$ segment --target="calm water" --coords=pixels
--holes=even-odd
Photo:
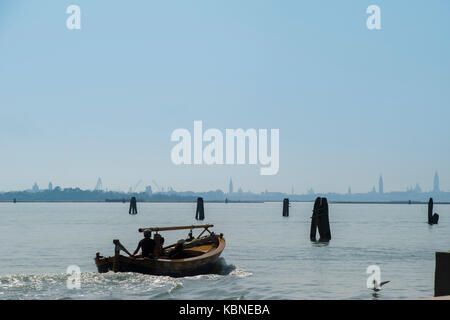
[[[450,251],[450,205],[436,205],[434,210],[440,214],[439,225],[431,227],[426,223],[427,218],[426,205],[330,204],[330,220],[333,238],[328,245],[314,244],[309,241],[309,231],[312,203],[291,203],[290,217],[282,218],[282,203],[232,204],[205,203],[206,218],[204,222],[215,224],[214,231],[224,233],[228,245],[223,253],[221,274],[182,278],[160,277],[128,273],[116,274],[98,274],[93,260],[96,252],[106,255],[113,255],[113,239],[119,239],[129,251],[134,250],[141,235],[136,230],[141,227],[195,224],[195,203],[172,204],[138,203],[138,216],[128,215],[128,203],[0,203],[0,299],[373,299],[372,292],[366,286],[366,267],[375,264],[380,266],[382,280],[392,280],[378,295],[377,299],[409,299],[433,296],[434,281],[435,251]],[[70,290],[66,288],[67,275],[66,270],[69,265],[78,265],[81,269],[81,290]],[[166,244],[186,236],[187,230],[165,233]]]

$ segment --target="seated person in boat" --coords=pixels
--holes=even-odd
[[[132,256],[141,257],[145,257],[152,258],[155,246],[155,242],[151,237],[151,231],[145,231],[144,234],[144,239],[141,240],[138,245]],[[142,249],[142,254],[138,256],[135,255],[138,253],[139,249]]]
[[[164,256],[165,254],[165,250],[163,246],[164,244],[165,239],[162,236],[160,239],[160,255]]]
[[[183,246],[186,241],[184,239],[180,239],[182,240],[179,240],[173,249],[173,250],[170,251],[169,256],[171,259],[179,257],[182,254],[183,250]]]

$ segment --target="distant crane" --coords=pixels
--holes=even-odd
[[[134,191],[135,193],[137,188],[142,182],[142,179],[140,179],[135,185],[133,189]]]
[[[97,181],[96,185],[94,189],[96,191],[102,191],[103,187],[102,183],[102,179],[99,177]]]
[[[160,190],[161,192],[161,188],[160,187],[155,180],[152,180],[152,181],[156,186],[159,192]]]
[[[130,193],[136,192],[137,187],[141,184],[142,180],[141,178],[134,186],[135,187],[130,187],[129,192]]]

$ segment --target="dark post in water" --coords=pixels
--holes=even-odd
[[[433,214],[433,207],[434,203],[432,198],[430,198],[428,204],[428,224],[432,225],[433,224],[438,224],[439,217],[440,216],[436,213]]]
[[[316,242],[316,236],[317,228],[319,231],[319,236],[320,234],[319,242],[327,242],[331,240],[331,232],[329,222],[329,214],[327,198],[323,198],[317,197],[314,204],[313,213],[311,219],[310,240]]]
[[[441,296],[445,296],[450,295],[450,252],[436,252],[435,280],[435,292],[434,296],[436,297]]]
[[[134,215],[137,214],[137,204],[136,197],[132,197],[130,200],[130,204],[129,213],[130,214]]]
[[[204,206],[203,199],[204,198],[200,197],[198,198],[197,199],[197,203],[196,216],[196,220],[204,220]]]
[[[282,212],[283,217],[288,217],[289,215],[289,199],[287,198],[286,197],[283,201],[283,214]]]

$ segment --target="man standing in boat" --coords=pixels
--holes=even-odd
[[[139,249],[142,249],[142,252],[141,256],[144,257],[152,258],[155,246],[155,242],[151,237],[151,231],[145,231],[144,234],[144,239],[141,240],[138,245],[132,256],[134,256],[138,253]]]

